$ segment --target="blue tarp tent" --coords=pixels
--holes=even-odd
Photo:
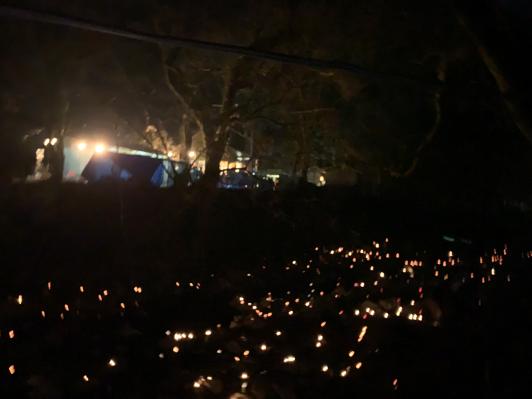
[[[169,160],[137,155],[108,152],[103,154],[94,154],[82,172],[82,176],[90,183],[99,182],[103,180],[115,180],[130,181],[139,184],[146,185],[150,184],[159,187],[167,187],[173,185],[173,178],[170,176],[172,164]]]

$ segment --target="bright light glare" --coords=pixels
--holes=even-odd
[[[58,139],[54,137],[54,138],[51,139],[50,143],[52,146],[56,144],[58,140]]]
[[[97,144],[96,144],[95,148],[95,152],[99,154],[103,153],[105,150],[105,145],[101,143]]]
[[[192,159],[196,157],[196,152],[194,151],[189,151],[188,153],[188,157]]]
[[[83,141],[80,141],[77,145],[78,150],[82,151],[86,149],[87,145],[87,143]]]
[[[50,139],[48,138],[47,137],[44,141],[44,146],[46,146],[50,143]]]

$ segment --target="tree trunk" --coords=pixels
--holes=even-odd
[[[235,76],[236,70],[241,61],[238,61],[236,65],[231,66],[227,71],[225,79],[224,90],[218,128],[216,130],[214,137],[209,137],[205,131],[206,135],[205,134],[207,150],[206,148],[207,159],[204,178],[206,183],[215,187],[218,181],[220,169],[219,166],[224,154],[229,137],[229,130],[231,123],[232,115],[234,111],[234,106],[237,87],[236,88]]]
[[[64,162],[64,144],[65,134],[67,130],[70,102],[64,90],[62,90],[59,99],[59,107],[60,105],[59,113],[57,131],[53,136],[57,136],[57,142],[54,149],[53,165],[51,175],[51,179],[57,182],[61,182],[63,178]]]
[[[59,134],[57,130],[53,128],[48,129],[49,134],[50,142],[45,148],[45,163],[48,169],[50,176],[50,181],[57,182],[61,182],[62,177],[63,165],[63,142],[62,138],[58,138]],[[52,145],[51,143],[53,138],[58,139],[56,143]]]
[[[216,186],[219,178],[220,170],[220,163],[222,159],[225,152],[226,142],[228,141],[223,139],[221,140],[216,140],[211,143],[207,145],[207,158],[204,178],[209,185]]]
[[[185,156],[188,157],[188,153],[192,147],[192,142],[193,136],[192,131],[189,127],[188,120],[186,114],[184,116],[183,126],[184,134],[184,147],[186,152]]]
[[[301,150],[299,149],[296,154],[292,169],[292,176],[293,178],[297,177],[298,168],[300,163],[301,157]]]
[[[187,114],[183,113],[181,123],[178,130],[179,144],[180,151],[179,152],[179,159],[182,160],[189,161],[187,162],[194,161],[189,159],[188,154],[191,149],[192,145],[192,129],[189,128],[189,123]]]

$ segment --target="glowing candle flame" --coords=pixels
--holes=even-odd
[[[358,342],[361,342],[363,339],[365,335],[367,330],[367,326],[363,326],[360,333],[359,334],[358,338]]]

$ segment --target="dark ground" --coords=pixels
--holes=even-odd
[[[501,397],[528,392],[532,369],[527,362],[532,354],[530,317],[532,304],[528,286],[531,276],[529,215],[491,204],[474,202],[440,203],[419,197],[386,199],[362,197],[354,191],[337,189],[274,193],[169,191],[110,186],[46,185],[13,186],[1,193],[0,344],[0,397],[89,397],[227,397],[240,390],[239,374],[244,366],[251,376],[247,393],[255,398],[278,398],[349,397],[370,394],[380,397],[434,396],[439,397]],[[391,297],[403,304],[419,296],[413,285],[424,287],[424,299],[435,302],[443,315],[420,323],[398,319],[368,318],[368,342],[358,350],[364,365],[353,380],[314,371],[324,362],[308,350],[305,335],[326,319],[329,339],[344,351],[345,334],[352,329],[353,320],[338,316],[338,308],[350,312],[368,300],[378,304],[377,316]],[[396,277],[386,283],[385,294],[368,286],[366,297],[352,288],[352,282],[371,276],[369,259],[352,272],[338,255],[330,256],[325,248],[372,248],[372,240],[382,240],[391,238],[386,250],[401,252],[401,261],[374,260],[376,266]],[[249,323],[253,311],[235,306],[235,298],[241,295],[262,307],[268,290],[281,304],[287,297],[305,293],[309,280],[326,293],[311,312],[298,310],[294,319],[280,314],[266,324]],[[255,349],[269,329],[281,328],[285,333],[268,358],[252,357],[235,366],[230,356],[221,360],[211,355],[218,344],[233,355],[248,347]],[[447,254],[452,249],[462,258],[460,265],[449,271],[450,280],[434,279],[432,268],[423,268],[412,280],[402,277],[403,259],[420,259],[430,265]],[[174,360],[165,330],[201,332],[220,323],[212,338],[180,352]],[[481,275],[489,276],[489,268],[477,260],[496,249],[501,252],[505,244],[510,249],[501,270],[486,286],[478,281]],[[311,276],[284,268],[293,258],[302,264],[311,259],[321,272]],[[289,349],[299,350],[297,366],[288,371],[276,364]],[[217,382],[195,391],[192,381],[213,372]],[[340,364],[340,354],[327,352],[329,365]],[[99,304],[96,295],[107,288],[111,294]],[[111,355],[118,359],[118,366],[112,369],[105,365]],[[7,368],[16,361],[16,374],[10,375]],[[80,380],[84,372],[90,375],[90,383]],[[354,327],[358,333],[362,321],[355,318]],[[454,243],[442,240],[443,235],[456,238]],[[463,283],[474,270],[475,280]],[[15,339],[8,338],[11,328],[17,333]],[[131,289],[142,285],[141,296]],[[81,284],[91,299],[80,294]],[[23,293],[23,305],[15,301]],[[334,297],[341,287],[340,300]],[[65,302],[73,309],[64,311]],[[398,378],[397,390],[391,383]],[[46,319],[39,315],[46,308]]]

